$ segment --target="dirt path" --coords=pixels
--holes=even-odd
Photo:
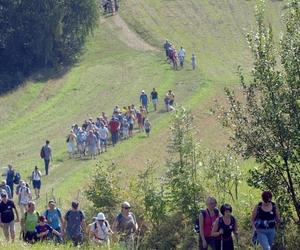
[[[100,22],[102,23],[106,23],[109,28],[113,31],[114,31],[117,36],[119,40],[126,44],[129,47],[137,50],[146,51],[159,51],[157,48],[149,44],[140,37],[134,31],[130,30],[130,29],[127,24],[122,18],[122,17],[118,15],[114,15],[114,16],[107,18],[101,18]]]

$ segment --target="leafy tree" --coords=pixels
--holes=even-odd
[[[83,1],[73,0],[11,0],[9,1],[0,1],[0,91],[7,90],[24,77],[42,68],[56,67],[73,62],[84,43],[87,36],[92,30],[96,23],[98,15],[97,8],[97,0],[87,0]],[[16,75],[21,77],[16,79]]]
[[[100,210],[109,215],[113,216],[114,208],[118,208],[121,201],[120,197],[122,194],[119,180],[120,180],[119,174],[116,170],[116,165],[112,164],[107,166],[102,162],[98,163],[94,173],[92,177],[92,180],[88,186],[85,192],[88,200],[92,202],[94,207]]]
[[[165,196],[164,186],[164,182],[158,182],[158,178],[155,177],[155,168],[149,162],[146,169],[143,173],[139,174],[138,186],[139,190],[139,194],[141,195],[145,213],[146,217],[151,223],[154,228],[160,227],[160,223],[161,224],[165,218],[167,210],[167,204]]]
[[[288,5],[285,21],[286,28],[280,43],[280,49],[276,48],[273,37],[272,26],[265,26],[264,19],[263,3],[258,6],[256,15],[257,25],[257,32],[248,35],[248,40],[254,56],[254,67],[252,71],[252,80],[247,84],[240,69],[239,69],[243,98],[238,98],[233,90],[225,89],[228,100],[229,108],[220,107],[219,114],[223,121],[223,125],[230,128],[233,133],[231,138],[232,148],[246,159],[253,157],[260,163],[260,167],[250,170],[249,184],[258,188],[271,190],[275,195],[281,208],[286,211],[293,208],[298,222],[300,219],[300,170],[299,166],[300,160],[300,101],[300,22],[299,1],[294,0]],[[277,61],[278,55],[281,60],[281,65]]]
[[[227,195],[234,201],[238,200],[238,189],[239,183],[241,179],[241,173],[240,168],[238,162],[236,158],[232,153],[226,152],[225,153],[221,152],[214,152],[212,151],[205,154],[205,159],[203,159],[204,175],[207,183],[212,185],[215,189],[218,199],[225,202]]]
[[[198,212],[199,204],[203,190],[199,176],[197,164],[200,158],[200,154],[196,143],[195,142],[193,132],[194,129],[192,125],[193,118],[192,115],[183,108],[179,108],[172,114],[171,135],[169,141],[169,149],[170,159],[167,164],[167,174],[166,172],[167,180],[167,190],[170,201],[171,208],[175,211],[180,211],[188,218],[194,219]]]

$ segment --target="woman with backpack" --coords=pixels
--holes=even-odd
[[[206,201],[207,208],[205,209],[201,209],[199,215],[199,249],[202,250],[207,250],[209,245],[213,249],[211,250],[216,250],[216,238],[212,237],[211,233],[213,226],[214,222],[219,218],[219,210],[215,207],[217,206],[217,202],[215,198],[213,197],[208,197]]]
[[[238,239],[238,227],[236,219],[232,215],[232,209],[231,205],[227,204],[223,204],[220,209],[220,211],[222,215],[222,217],[218,218],[214,223],[211,235],[220,239],[220,244],[216,244],[218,245],[216,249],[227,250],[234,250],[234,245],[232,235],[233,232],[235,234],[237,241]]]
[[[275,229],[276,223],[280,223],[280,218],[279,211],[275,203],[272,202],[272,193],[269,191],[264,191],[262,194],[262,202],[259,202],[255,207],[252,214],[252,225],[254,233],[254,241],[256,241],[262,246],[263,250],[270,250],[272,246],[275,236]]]
[[[97,217],[93,218],[96,220],[90,225],[89,232],[89,236],[92,241],[93,242],[97,245],[107,244],[108,248],[110,243],[109,239],[109,235],[112,231],[111,232],[110,226],[103,213],[98,213]]]

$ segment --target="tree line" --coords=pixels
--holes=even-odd
[[[45,68],[57,68],[74,62],[88,35],[92,30],[96,23],[98,15],[98,7],[95,0],[87,0],[83,1],[71,0],[5,0],[0,2],[0,94],[15,87],[26,77],[33,73]]]

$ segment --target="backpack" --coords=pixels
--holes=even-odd
[[[40,152],[40,156],[43,160],[45,156],[44,147],[42,147]]]
[[[198,235],[200,232],[200,224],[199,217],[198,215],[194,222],[194,230]],[[207,209],[200,209],[199,213],[198,214],[199,216],[201,212],[203,219],[204,221],[207,213]],[[216,208],[214,208],[214,212],[216,216],[219,216],[219,210]]]
[[[94,226],[94,230],[96,230],[98,226],[96,222],[94,222],[93,225]],[[108,227],[108,222],[105,220],[104,222],[106,227]]]
[[[61,212],[58,208],[55,208],[55,210],[57,213],[59,218],[61,218],[62,217]],[[47,220],[48,218],[49,213],[48,208],[45,213],[45,216]]]
[[[17,172],[14,177],[14,181],[13,179],[14,184],[19,185],[21,178],[21,177],[20,173]]]

